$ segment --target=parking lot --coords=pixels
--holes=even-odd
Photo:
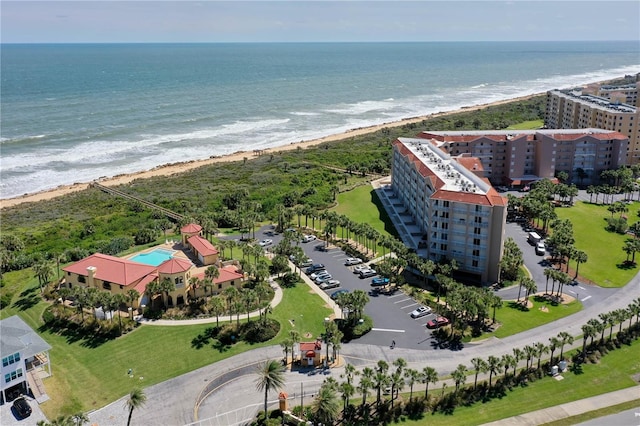
[[[432,331],[426,328],[427,321],[435,318],[436,314],[429,314],[415,319],[409,314],[420,306],[416,301],[399,290],[392,294],[387,295],[374,292],[371,283],[374,277],[362,278],[352,272],[356,265],[346,266],[344,261],[350,257],[339,248],[331,247],[325,251],[324,246],[325,242],[320,240],[299,243],[305,253],[314,263],[322,263],[333,279],[340,281],[340,287],[324,290],[329,295],[338,290],[345,289],[352,292],[357,289],[363,290],[369,294],[370,301],[365,308],[365,313],[373,319],[374,327],[372,331],[358,340],[358,343],[389,346],[394,342],[399,347],[417,349],[430,349],[438,347],[432,336]],[[282,235],[273,234],[270,227],[264,227],[255,235],[258,240],[269,239],[274,241],[264,248],[268,251],[282,239]]]

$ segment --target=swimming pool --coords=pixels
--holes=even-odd
[[[167,260],[173,258],[174,251],[163,249],[158,248],[146,253],[141,253],[129,259],[130,260],[136,262],[145,264],[153,266],[158,266]]]

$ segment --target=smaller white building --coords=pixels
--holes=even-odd
[[[18,316],[13,316],[0,321],[0,355],[2,363],[0,381],[1,379],[1,393],[2,401],[6,402],[8,397],[12,397],[15,390],[21,393],[33,392],[35,398],[40,402],[39,396],[43,395],[45,389],[41,389],[40,372],[45,376],[51,376],[51,370],[49,356],[50,345],[45,341]]]

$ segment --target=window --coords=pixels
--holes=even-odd
[[[78,281],[81,283],[86,283],[86,280],[84,276],[80,275],[78,277]]]
[[[440,248],[442,251],[446,251],[447,250],[447,246],[446,244],[442,244],[441,243]]]
[[[13,364],[20,361],[20,356],[19,352],[14,354],[10,355],[2,359],[2,363],[3,367]]]
[[[473,243],[473,245],[480,245],[480,239],[478,238],[474,238]]]
[[[218,285],[218,289],[222,289],[222,285],[220,282]]]
[[[478,249],[474,249],[472,253],[472,255],[477,257],[480,256],[480,250]]]
[[[102,284],[103,289],[107,290],[111,290],[111,284],[108,282],[103,282],[103,286]]]
[[[479,265],[479,264],[478,260],[472,260],[472,267],[478,267]]]
[[[481,234],[481,228],[475,227],[474,230],[474,234],[477,235]]]
[[[479,224],[482,223],[482,217],[477,216],[476,218],[475,216],[474,222]]]

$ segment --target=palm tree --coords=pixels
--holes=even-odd
[[[456,388],[455,389],[456,394],[458,390],[461,383],[463,386],[466,380],[467,369],[465,365],[461,364],[459,364],[456,369],[452,373],[452,377],[454,380]]]
[[[550,337],[549,340],[549,346],[548,346],[550,354],[550,365],[554,365],[554,361],[553,363],[554,358],[553,356],[555,351],[561,344],[561,342],[559,338],[555,337]]]
[[[127,426],[129,426],[131,422],[132,415],[134,410],[140,408],[146,403],[146,397],[145,392],[138,388],[134,388],[129,394],[125,402],[126,407],[129,411],[127,422]]]
[[[428,391],[430,383],[436,384],[438,380],[438,374],[436,370],[432,367],[427,366],[423,368],[422,373],[421,381],[426,385],[425,390],[425,399],[428,399]]]
[[[575,280],[578,277],[580,264],[585,263],[588,261],[588,256],[585,252],[580,250],[576,250],[574,254],[574,259],[576,262],[576,269],[574,277]]]
[[[565,344],[573,344],[574,338],[568,333],[563,331],[558,334],[558,338],[559,338],[561,343],[560,346],[560,350],[561,350],[559,358],[560,361],[563,360],[563,349]]]
[[[293,346],[292,339],[288,338],[283,340],[280,344],[283,350],[284,354],[284,358],[283,360],[285,365],[288,365],[288,357],[289,349]]]
[[[526,364],[525,370],[529,370],[530,366],[529,361],[534,362],[532,361],[535,356],[536,350],[535,352],[535,347],[528,345],[527,345],[523,348],[525,356]]]
[[[588,338],[593,336],[596,334],[596,330],[589,324],[585,324],[581,327],[583,334],[583,341],[582,354],[582,358],[584,359],[586,355],[586,346],[587,340]]]
[[[482,372],[483,373],[487,371],[488,366],[484,359],[476,357],[476,358],[471,359],[471,362],[475,371],[474,384],[474,391],[476,388],[477,384],[477,380],[478,374]]]
[[[421,376],[420,372],[414,369],[406,369],[404,373],[404,377],[407,379],[410,389],[410,401],[412,400],[413,388],[416,382],[420,380]]]
[[[274,390],[278,390],[284,387],[285,380],[283,370],[277,361],[273,360],[268,360],[258,366],[257,373],[258,377],[256,383],[257,390],[264,391],[264,410],[265,420],[267,417],[267,403],[268,393]]]
[[[355,394],[355,389],[354,385],[348,382],[342,382],[339,387],[342,395],[343,401],[343,411],[346,411],[348,406],[349,406],[349,401],[351,397]]]
[[[545,345],[545,344],[541,342],[537,342],[534,346],[536,356],[538,357],[537,368],[539,371],[540,367],[541,359],[542,355],[549,352],[549,347]]]
[[[335,386],[331,382],[325,381],[320,388],[317,395],[312,404],[312,411],[314,419],[317,423],[328,425],[333,424],[338,417],[340,410],[340,406]]]
[[[130,319],[132,319],[133,307],[133,303],[139,299],[140,295],[140,294],[137,290],[133,289],[129,289],[126,293],[127,300],[129,303],[129,307],[131,308],[130,313]]]
[[[369,389],[373,389],[375,385],[373,381],[374,375],[374,370],[369,367],[366,367],[362,369],[361,377],[358,387],[360,392],[362,396],[362,401],[361,408],[366,404],[366,399],[369,393]]]
[[[397,370],[390,375],[391,392],[391,407],[393,410],[395,398],[397,397],[397,393],[404,387],[405,382],[401,370]]]
[[[211,297],[209,301],[209,306],[210,312],[216,316],[216,328],[220,327],[219,326],[219,316],[225,312],[225,304],[223,300],[220,296]]]
[[[501,362],[504,367],[504,378],[506,379],[508,372],[508,368],[513,368],[513,374],[515,377],[515,374],[517,366],[517,362],[515,357],[510,354],[504,354],[501,358]]]
[[[492,384],[492,379],[493,375],[501,372],[501,360],[495,356],[492,355],[488,357],[487,363],[488,367],[487,368],[490,374],[489,381],[489,388],[491,388]]]

